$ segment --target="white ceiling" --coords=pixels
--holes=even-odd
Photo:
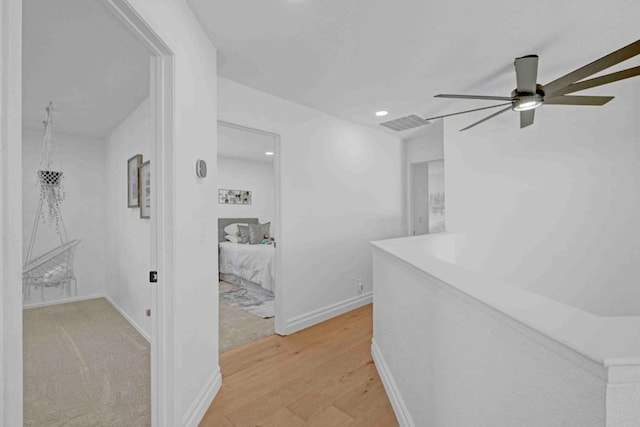
[[[271,163],[273,162],[274,157],[265,155],[266,151],[275,152],[275,140],[273,136],[225,125],[218,125],[218,156],[222,157],[239,159]]]
[[[428,116],[488,105],[485,101],[465,101],[434,99],[433,95],[440,93],[465,93],[508,96],[515,86],[514,57],[535,53],[540,55],[539,83],[545,83],[640,38],[638,27],[640,4],[637,0],[540,0],[536,1],[494,0],[477,1],[465,0],[432,1],[416,0],[247,0],[228,2],[201,0],[187,0],[219,51],[219,75],[272,94],[357,122],[383,129],[376,123],[413,113]],[[383,108],[391,113],[384,119],[375,118],[374,112]]]
[[[42,128],[45,106],[51,101],[54,105],[54,131],[101,138],[105,137],[149,95],[150,55],[146,49],[99,0],[23,0],[23,125],[28,128]]]

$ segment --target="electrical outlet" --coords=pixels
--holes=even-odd
[[[363,279],[358,279],[357,283],[357,287],[358,293],[362,293],[364,290],[364,284],[362,280]]]

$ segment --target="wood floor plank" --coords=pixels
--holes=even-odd
[[[272,336],[222,354],[220,360],[223,379],[222,388],[201,422],[201,427],[218,426],[294,426],[300,425],[321,426],[378,425],[386,427],[398,425],[370,356],[370,346],[372,334],[372,306],[368,305],[287,337]]]
[[[383,387],[374,364],[372,363],[367,366],[371,368],[366,371],[367,376],[361,376],[359,382],[351,382],[352,387],[343,389],[341,393],[338,393],[332,396],[331,404],[357,418],[358,413],[350,412],[357,409],[359,402],[366,401],[371,397],[375,398],[377,394]]]
[[[334,405],[355,419],[354,426],[370,426],[391,427],[398,426],[398,424],[383,386],[379,380],[369,382],[367,387],[361,394],[360,399],[354,399],[349,401],[348,399],[341,400],[337,400]]]
[[[329,406],[317,413],[308,420],[306,424],[307,427],[342,427],[351,426],[355,420],[351,417],[342,411],[333,406]]]
[[[225,374],[227,377],[246,368],[262,362],[270,358],[287,351],[282,337],[274,335],[260,339],[249,346],[238,347],[227,352],[221,354],[219,362],[225,366]]]
[[[300,418],[283,406],[278,408],[274,408],[272,412],[259,420],[246,422],[240,421],[232,421],[233,425],[237,427],[296,427],[305,425],[305,421]]]
[[[285,406],[291,409],[287,404],[300,400],[300,396],[313,396],[321,393],[332,385],[338,383],[341,377],[358,368],[361,364],[360,360],[370,351],[370,342],[364,341],[348,353],[340,353],[320,366],[305,370],[292,380],[261,398],[251,402],[227,415],[235,424],[246,423],[258,420],[270,412],[274,407]],[[331,401],[327,398],[323,407],[310,406],[314,401],[300,403],[292,412],[306,420],[313,414],[329,405]],[[301,405],[306,411],[300,409]]]
[[[326,367],[332,371],[322,373],[322,377],[317,379],[305,389],[300,397],[286,406],[303,419],[307,420],[318,412],[329,406],[334,402],[336,395],[340,395],[344,390],[352,388],[354,383],[359,383],[363,380],[371,377],[371,365],[366,362],[367,352],[370,352],[370,342],[366,342],[365,344],[342,356],[342,360],[336,363]]]
[[[355,331],[351,335],[347,335],[334,342],[329,342],[324,345],[315,345],[304,348],[294,347],[282,354],[261,363],[251,366],[231,377],[225,378],[224,369],[222,364],[223,380],[228,379],[226,390],[228,397],[232,400],[225,410],[229,412],[234,411],[254,401],[261,399],[266,395],[286,385],[302,375],[308,375],[309,370],[314,369],[330,360],[338,357],[364,342],[370,347],[370,334]],[[249,390],[246,386],[247,382],[253,384]]]

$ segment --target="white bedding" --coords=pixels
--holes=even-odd
[[[229,242],[220,242],[219,265],[219,272],[223,274],[232,274],[241,278],[258,284],[269,291],[274,291],[274,278],[273,269],[274,245],[254,244],[241,244]]]

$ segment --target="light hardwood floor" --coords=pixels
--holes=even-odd
[[[368,305],[287,337],[271,336],[221,354],[220,361],[223,378],[222,388],[200,423],[201,427],[233,427],[256,426],[292,427],[305,425],[326,427],[359,426],[389,427],[398,425],[370,355],[372,332],[372,306]]]

